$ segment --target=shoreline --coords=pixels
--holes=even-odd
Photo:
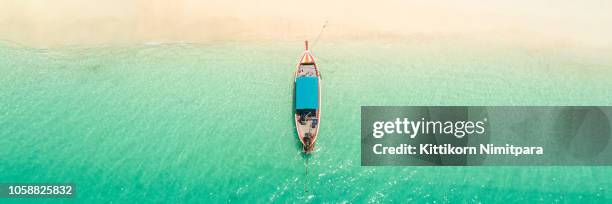
[[[612,51],[612,44],[587,44],[565,39],[542,41],[534,39],[504,38],[496,38],[478,37],[458,34],[454,35],[447,34],[431,35],[416,33],[416,34],[405,36],[395,36],[386,38],[366,37],[340,38],[322,37],[319,42],[319,46],[322,44],[352,44],[375,43],[384,46],[433,46],[439,49],[453,49],[464,48],[472,50],[493,50],[497,49],[501,50],[514,49],[539,52],[556,52],[581,53],[605,57],[608,52]],[[125,41],[91,42],[55,43],[40,43],[24,42],[0,38],[0,46],[5,47],[12,47],[34,49],[58,49],[74,47],[81,48],[116,47],[145,46],[188,45],[193,45],[197,46],[206,45],[231,44],[245,44],[249,45],[258,44],[303,44],[303,40],[311,40],[307,38],[283,39],[238,39],[198,40],[141,40]]]

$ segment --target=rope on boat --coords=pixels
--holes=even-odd
[[[328,22],[328,20],[326,20],[319,33],[314,42],[311,46],[309,46],[310,48],[308,49],[312,52],[313,49],[315,45],[316,45],[320,38],[324,30],[327,26]],[[295,66],[298,66],[300,64],[299,59]],[[318,57],[317,60],[319,59]]]
[[[310,50],[314,50],[313,49],[319,40],[324,30],[327,26],[328,22],[328,20],[326,20],[319,33],[317,37],[313,43],[311,47],[310,45]]]

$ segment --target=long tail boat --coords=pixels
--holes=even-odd
[[[295,123],[298,136],[303,146],[303,151],[308,154],[313,151],[317,137],[319,128],[321,112],[321,76],[314,59],[308,48],[308,41],[305,41],[305,50],[300,59],[295,72],[295,81],[294,85],[295,89]]]

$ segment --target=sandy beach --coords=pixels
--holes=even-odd
[[[423,40],[445,38],[488,40],[495,43],[516,43],[536,46],[563,45],[608,48],[612,43],[612,15],[608,15],[611,2],[594,0],[577,2],[567,1],[511,1],[493,2],[469,0],[451,2],[435,1],[421,2],[387,1],[365,2],[341,0],[332,3],[324,0],[302,1],[287,1],[275,0],[263,2],[247,1],[211,1],[181,0],[173,1],[165,0],[149,1],[139,0],[126,2],[117,0],[103,1],[58,0],[53,2],[29,0],[20,1],[0,0],[0,40],[35,46],[86,44],[113,44],[159,42],[192,42],[196,43],[215,41],[290,41],[315,38],[324,24],[329,22],[322,39],[329,40]]]

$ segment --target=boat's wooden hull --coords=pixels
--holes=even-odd
[[[320,126],[321,116],[321,77],[317,66],[313,59],[311,59],[313,64],[309,64],[310,66],[314,65],[314,67],[318,83],[317,91],[318,99],[318,107],[315,112],[316,112],[315,118],[317,122],[314,128],[310,125],[304,125],[300,123],[300,113],[296,111],[294,119],[295,124],[297,133],[300,141],[301,141],[303,148],[304,153],[311,153],[314,149]],[[295,82],[299,76],[299,70],[302,65],[301,63],[298,63],[295,74],[294,79],[294,89],[295,87]],[[312,58],[312,57],[308,51],[305,51],[300,60],[300,62],[303,62],[305,58],[309,57]],[[311,134],[308,138],[306,136],[307,132]]]

